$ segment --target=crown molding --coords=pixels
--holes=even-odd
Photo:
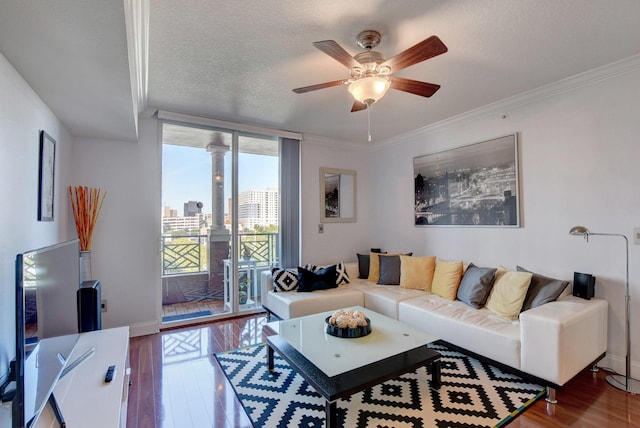
[[[136,134],[138,131],[138,114],[144,111],[148,105],[148,57],[149,35],[149,0],[124,0],[124,9],[127,46],[130,78],[132,99],[134,110]]]
[[[572,76],[544,86],[492,103],[417,129],[379,142],[374,145],[374,150],[394,145],[414,139],[418,136],[422,136],[426,133],[438,131],[458,125],[462,122],[503,113],[506,111],[511,110],[568,92],[609,79],[640,70],[640,54]]]

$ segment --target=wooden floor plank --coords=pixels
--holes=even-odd
[[[215,353],[264,342],[265,334],[262,328],[266,322],[265,315],[254,315],[168,330],[152,335],[130,339],[131,380],[127,424],[128,428],[174,427],[182,428],[195,427],[238,428],[251,427],[251,423],[214,357]],[[631,395],[610,386],[605,381],[606,371],[594,373],[586,369],[557,393],[558,404],[550,404],[541,399],[510,424],[509,428],[579,427],[640,427],[640,396]]]
[[[140,345],[144,339],[140,338],[130,338],[129,357],[131,367],[130,372],[130,384],[138,383],[138,376],[140,364],[139,359],[140,359],[140,355],[139,351]],[[128,421],[132,422],[127,424],[129,428],[137,428],[138,413],[138,409],[137,405],[139,401],[138,388],[130,388],[128,392],[128,400],[129,404],[127,410]]]

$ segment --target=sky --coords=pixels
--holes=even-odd
[[[204,149],[164,144],[163,148],[162,185],[162,207],[168,206],[178,211],[178,215],[182,217],[184,204],[189,201],[203,201],[202,213],[211,213],[211,182],[212,178],[211,165],[212,161],[211,154]],[[278,188],[278,157],[239,153],[239,192],[246,190],[265,190],[269,188]],[[231,155],[229,151],[225,156],[225,170],[229,175],[231,168]],[[230,197],[231,182],[228,177],[225,181],[225,198]]]

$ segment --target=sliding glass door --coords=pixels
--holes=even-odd
[[[183,323],[189,320],[200,320],[204,317],[226,316],[260,309],[260,273],[278,262],[280,221],[279,216],[279,142],[277,138],[245,133],[231,129],[164,121],[162,127],[162,231],[161,238],[163,323]]]

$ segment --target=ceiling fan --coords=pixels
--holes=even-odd
[[[364,50],[353,57],[334,40],[329,40],[314,42],[314,46],[349,68],[350,78],[293,89],[298,94],[341,85],[348,84],[349,92],[354,96],[355,101],[351,110],[353,112],[366,109],[381,98],[391,88],[425,97],[430,97],[439,89],[440,85],[393,76],[393,73],[446,52],[449,50],[437,36],[432,36],[387,60],[382,53],[372,50],[380,43],[381,34],[374,30],[365,30],[357,35],[356,44]]]

